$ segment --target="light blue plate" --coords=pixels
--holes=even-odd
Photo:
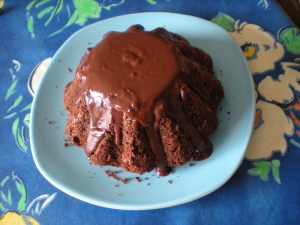
[[[222,186],[234,173],[241,164],[251,136],[254,121],[255,103],[254,87],[252,77],[242,52],[240,48],[228,32],[211,22],[191,16],[167,13],[142,13],[117,17],[95,23],[80,30],[70,37],[55,54],[38,88],[31,111],[30,138],[33,157],[37,167],[44,177],[57,188],[74,197],[92,204],[110,208],[130,210],[140,210],[161,208],[173,206],[189,202],[207,195]],[[213,58],[215,74],[222,83],[225,90],[225,98],[220,105],[219,118],[221,122],[216,133],[210,138],[214,146],[214,151],[211,157],[204,161],[196,162],[192,167],[188,165],[174,169],[175,173],[168,176],[159,178],[152,172],[141,175],[124,172],[120,169],[105,167],[101,168],[90,164],[83,150],[74,146],[62,147],[67,116],[62,101],[64,88],[67,83],[73,80],[75,70],[80,60],[87,48],[93,46],[100,41],[105,33],[112,30],[123,31],[133,24],[142,24],[148,31],[157,27],[163,27],[184,37],[193,45],[205,50]],[[117,178],[130,178],[126,185],[104,175],[105,169],[112,171],[117,170]],[[135,182],[134,177],[139,177],[142,182]],[[67,70],[71,69],[73,73]]]

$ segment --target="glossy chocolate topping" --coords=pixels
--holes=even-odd
[[[164,108],[168,107],[185,131],[198,151],[207,150],[205,142],[194,125],[185,114],[182,108],[182,103],[185,99],[185,90],[186,84],[206,102],[210,98],[202,83],[200,71],[197,64],[182,56],[174,44],[172,34],[162,28],[158,28],[152,31],[144,31],[143,27],[139,25],[130,26],[125,32],[109,32],[104,36],[102,41],[93,48],[88,49],[77,69],[77,74],[83,82],[78,99],[84,94],[90,115],[90,123],[87,143],[85,150],[88,156],[92,155],[110,125],[113,125],[115,134],[115,142],[117,146],[122,146],[122,128],[123,112],[129,117],[138,121],[146,130],[152,150],[156,158],[157,173],[162,176],[168,175],[170,171],[166,164],[166,160],[159,134],[159,122],[163,115]]]

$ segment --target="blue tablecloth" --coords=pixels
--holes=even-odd
[[[299,167],[300,145],[300,102],[299,98],[300,88],[300,38],[298,30],[273,0],[247,0],[243,1],[223,0],[208,1],[192,0],[188,1],[174,0],[141,0],[137,1],[121,0],[34,0],[20,1],[12,0],[0,1],[4,13],[0,17],[0,79],[1,83],[0,94],[0,131],[1,135],[0,150],[0,225],[14,221],[20,224],[47,224],[300,224],[300,171]],[[52,186],[37,170],[32,157],[29,140],[30,111],[32,98],[27,86],[28,80],[32,70],[43,60],[52,56],[68,37],[81,28],[94,22],[116,16],[140,12],[172,12],[190,15],[206,19],[218,24],[227,30],[236,40],[243,50],[255,82],[257,97],[257,106],[255,126],[252,140],[244,161],[232,178],[222,187],[208,196],[186,204],[163,209],[139,211],[127,211],[108,209],[88,204],[71,197]]]

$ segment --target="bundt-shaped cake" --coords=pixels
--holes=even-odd
[[[158,175],[163,176],[168,175],[171,171],[170,167],[181,166],[191,160],[203,160],[211,155],[213,148],[212,143],[207,139],[218,127],[217,108],[224,95],[223,87],[220,82],[213,74],[213,65],[211,57],[200,49],[193,47],[182,37],[163,28],[157,28],[151,31],[145,31],[141,25],[133,25],[124,32],[110,32],[103,36],[103,40],[92,48],[87,49],[76,70],[74,80],[66,86],[63,99],[66,110],[69,116],[65,131],[68,138],[74,145],[84,148],[86,154],[93,164],[121,167],[127,171],[138,173],[149,172],[155,168]]]

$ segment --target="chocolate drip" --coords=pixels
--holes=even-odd
[[[163,28],[158,28],[147,33],[141,25],[130,26],[125,32],[109,32],[104,36],[102,41],[93,48],[88,49],[85,55],[81,60],[76,75],[80,77],[83,85],[78,94],[77,103],[83,94],[90,114],[90,124],[85,152],[88,156],[92,155],[111,125],[113,126],[116,146],[122,146],[122,121],[124,112],[130,118],[137,120],[146,130],[152,150],[154,154],[157,174],[161,176],[168,175],[171,170],[168,166],[159,133],[159,123],[164,114],[164,108],[169,107],[180,124],[190,138],[198,153],[195,158],[205,157],[209,154],[201,153],[205,149],[211,149],[205,143],[194,124],[188,119],[182,108],[182,102],[187,98],[184,89],[187,85],[205,101],[209,101],[210,97],[205,88],[202,81],[201,70],[197,64],[182,56],[174,46],[173,35]]]
[[[154,128],[154,126],[148,126],[150,127],[146,127],[146,130],[149,138],[150,146],[155,156],[155,163],[157,167],[157,169],[156,171],[159,176],[165,176],[169,174],[171,170],[169,169],[171,168],[167,167],[165,155],[163,150],[163,146],[161,142],[159,134],[157,129]]]
[[[196,148],[198,151],[202,151],[206,147],[203,139],[199,132],[193,123],[185,114],[182,107],[182,99],[181,99],[179,94],[176,93],[181,93],[182,87],[181,81],[179,78],[174,82],[172,90],[170,90],[168,98],[168,106],[171,110],[172,111],[174,116],[178,122],[183,128],[187,135],[191,137],[192,139],[192,143]]]
[[[210,97],[203,84],[202,79],[202,75],[200,70],[197,65],[194,69],[190,70],[189,74],[189,78],[185,79],[184,80],[189,87],[201,98],[206,101],[210,101]],[[186,78],[186,76],[183,77]]]
[[[156,103],[154,112],[155,116],[152,126],[146,128],[147,133],[149,138],[151,148],[155,156],[157,169],[156,170],[157,175],[162,176],[166,176],[171,172],[171,168],[167,166],[167,163],[162,144],[160,138],[158,130],[160,121],[163,116],[163,112],[165,107],[165,99],[161,99]]]
[[[122,144],[122,136],[121,129],[122,125],[123,113],[120,111],[113,108],[112,111],[112,122],[114,127],[115,137],[115,143],[117,146],[121,146]]]
[[[133,25],[128,28],[127,31],[144,31],[145,30],[144,27],[138,24],[134,25]]]
[[[193,155],[193,160],[198,161],[199,161],[203,160],[207,158],[212,154],[213,150],[213,146],[211,142],[207,139],[206,138],[205,143],[206,148],[204,150],[200,151],[196,150],[196,152],[194,156]]]
[[[86,154],[90,157],[104,136],[104,134],[108,129],[111,122],[111,107],[105,107],[105,103],[102,98],[98,95],[98,93],[90,91],[86,95],[86,101],[90,115],[90,124],[88,134],[87,142],[85,150]]]
[[[76,94],[75,100],[76,98],[75,104],[78,104],[81,98],[85,93],[86,91],[86,86],[85,88],[86,85],[83,81],[82,86],[82,87]]]

